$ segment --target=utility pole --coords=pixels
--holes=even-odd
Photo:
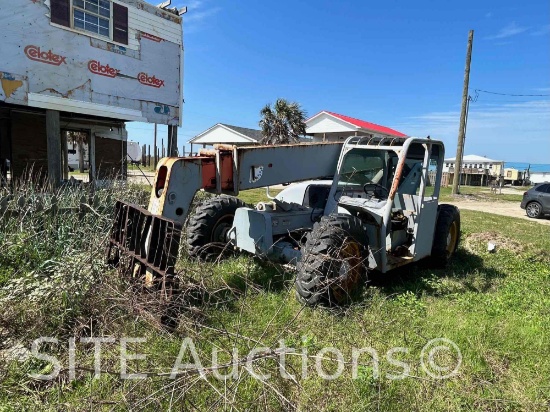
[[[468,97],[468,93],[470,70],[472,48],[473,42],[474,30],[469,31],[467,50],[465,69],[462,102],[460,122],[459,128],[457,148],[455,161],[454,176],[452,190],[452,194],[459,194],[459,189],[462,166],[462,162],[466,129],[467,116],[469,99]]]
[[[159,159],[158,160],[157,153],[157,125],[155,122],[154,127],[154,157],[153,161],[154,165],[152,165],[156,168],[157,163]]]

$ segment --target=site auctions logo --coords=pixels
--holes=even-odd
[[[32,60],[54,65],[59,66],[63,63],[67,64],[66,63],[66,57],[53,53],[52,50],[46,51],[42,51],[39,46],[29,45],[25,47],[24,52],[27,57]]]
[[[99,61],[95,60],[90,60],[88,64],[88,67],[91,72],[100,75],[113,78],[121,71],[114,68],[113,68],[108,65],[102,65]]]
[[[154,76],[150,77],[147,73],[141,72],[140,72],[137,77],[138,81],[142,84],[149,86],[151,86],[157,88],[164,86],[164,80],[159,79]]]

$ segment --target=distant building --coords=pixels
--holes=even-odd
[[[500,160],[494,160],[483,156],[473,155],[463,156],[460,185],[487,186],[493,180],[499,179],[503,176],[504,168],[504,161]],[[443,173],[447,175],[447,184],[453,184],[456,165],[456,157],[444,159]]]
[[[400,132],[390,128],[347,116],[327,111],[322,111],[306,120],[306,134],[312,137],[313,142],[334,141],[342,141],[351,136],[391,137],[403,138],[408,136]]]
[[[504,184],[518,185],[523,184],[524,178],[524,172],[514,168],[506,168],[504,169],[503,178]]]
[[[241,146],[260,144],[262,137],[262,131],[260,130],[247,128],[219,123],[194,137],[187,142],[191,145],[191,153],[196,153],[193,148],[193,145],[199,145],[203,147],[210,146],[217,144],[223,144]],[[311,143],[313,139],[305,137],[299,138],[299,143]]]
[[[205,131],[192,138],[189,142],[191,146],[191,151],[193,154],[193,145],[199,145],[203,147],[210,146],[216,144],[241,145],[252,145],[259,144],[262,137],[262,132],[259,130],[235,126],[226,124],[218,123]]]
[[[536,164],[524,162],[506,162],[506,167],[504,175],[505,175],[505,181],[508,169],[516,169],[521,174],[523,179],[520,184],[533,184],[545,182],[550,182],[550,164]]]

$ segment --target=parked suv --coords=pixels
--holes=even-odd
[[[521,204],[521,208],[526,210],[527,216],[531,218],[538,218],[545,214],[550,213],[550,183],[546,182],[536,185],[524,193]]]

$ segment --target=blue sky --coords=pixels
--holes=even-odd
[[[328,110],[395,128],[409,135],[430,136],[445,141],[447,157],[455,156],[468,30],[475,30],[469,94],[476,97],[475,89],[512,94],[545,96],[505,96],[482,93],[471,103],[465,153],[483,155],[500,160],[550,164],[550,4],[549,0],[509,1],[463,1],[459,2],[423,1],[258,1],[190,0],[186,2],[172,1],[175,6],[188,6],[188,13],[184,17],[184,95],[183,124],[178,137],[180,151],[184,142],[218,122],[258,129],[259,111],[264,105],[280,97],[299,102],[309,115]],[[153,126],[142,123],[129,123],[129,139],[151,144]],[[166,137],[166,126],[159,126],[159,136]]]

